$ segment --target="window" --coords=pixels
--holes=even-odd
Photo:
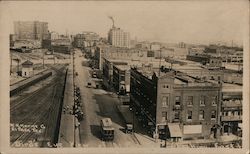
[[[181,97],[180,96],[176,96],[175,99],[175,105],[180,105],[180,99]]]
[[[165,84],[164,83],[163,88],[169,88],[169,86]]]
[[[211,119],[215,119],[216,117],[216,111],[214,110],[212,110],[211,115]]]
[[[193,105],[193,96],[188,96],[187,99],[187,105]]]
[[[174,118],[177,119],[179,119],[180,115],[180,112],[176,111],[174,114]]]
[[[188,111],[187,115],[187,119],[190,120],[192,120],[192,111]]]
[[[200,106],[205,106],[205,96],[201,96],[200,101]]]
[[[167,107],[168,105],[168,97],[167,96],[163,96],[162,99],[162,107]]]
[[[125,81],[125,76],[123,75],[121,75],[120,78],[121,81]]]
[[[199,113],[199,120],[204,120],[204,110],[200,110]]]
[[[213,96],[215,97],[212,97],[212,104],[213,106],[217,105],[217,96]]]
[[[162,112],[162,121],[166,121],[167,119],[167,112]]]

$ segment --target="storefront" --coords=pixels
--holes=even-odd
[[[180,141],[182,138],[182,134],[179,123],[170,123],[167,125],[166,136],[167,134],[167,139],[171,141],[176,142]]]
[[[183,138],[184,140],[187,139],[201,138],[202,136],[202,125],[184,125],[183,128]]]

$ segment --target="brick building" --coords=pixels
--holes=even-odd
[[[117,68],[119,64],[120,65],[126,65],[129,63],[122,61],[116,60],[112,60],[103,58],[103,70],[102,68],[103,72],[103,76],[104,84],[109,84],[104,86],[107,86],[105,87],[112,86],[113,86],[113,78],[114,70],[114,66],[115,64]]]
[[[221,86],[218,84],[202,81],[189,76],[171,71],[164,73],[160,73],[160,76],[153,72],[147,71],[143,71],[137,68],[131,68],[131,101],[136,111],[143,120],[143,123],[147,124],[147,128],[157,137],[159,135],[166,135],[167,138],[175,140],[193,138],[195,137],[200,138],[208,138],[211,136],[217,137],[219,131],[218,130],[220,108],[221,92]]]
[[[120,94],[124,95],[129,93],[130,91],[130,66],[128,65],[114,65],[113,68],[113,85],[115,90]]]
[[[224,84],[222,88],[222,96],[221,115],[221,119],[222,133],[230,135],[229,134],[241,135],[242,127],[242,104],[242,86],[234,84]]]
[[[28,39],[35,40],[41,40],[47,38],[49,34],[48,29],[48,24],[47,22],[33,21],[17,21],[15,22],[14,23],[14,32],[17,37],[18,40],[24,40]]]
[[[99,35],[93,32],[82,32],[81,34],[77,34],[74,38],[74,39],[73,43],[75,47],[80,48],[93,47],[99,40]]]

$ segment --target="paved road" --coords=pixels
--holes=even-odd
[[[103,89],[87,88],[86,86],[88,81],[95,82],[91,78],[89,72],[90,68],[82,65],[82,61],[86,61],[83,56],[79,57],[81,55],[81,51],[77,50],[75,56],[75,68],[77,73],[78,71],[78,76],[76,76],[76,85],[80,86],[81,95],[83,100],[84,106],[83,104],[83,109],[85,113],[85,119],[80,122],[80,140],[81,144],[85,147],[135,147],[139,145],[134,136],[129,134],[125,134],[123,131],[125,124],[116,107],[116,103],[119,101],[118,98],[110,94]],[[108,143],[100,140],[100,120],[105,117],[109,117],[112,119],[115,130],[115,137],[113,143]]]

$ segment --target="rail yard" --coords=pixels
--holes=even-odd
[[[48,65],[49,70],[45,72],[52,72],[52,75],[41,81],[36,78],[29,82],[34,82],[28,86],[24,88],[17,94],[11,97],[10,106],[10,138],[11,146],[18,147],[50,147],[57,141],[58,137],[59,126],[58,123],[60,119],[62,102],[64,90],[64,86],[67,69],[66,65],[56,65],[50,66]]]

